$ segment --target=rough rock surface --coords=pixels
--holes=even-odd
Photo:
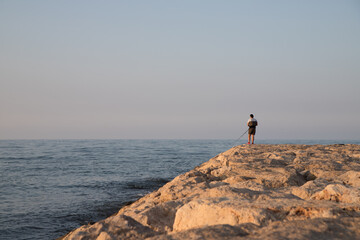
[[[123,208],[115,215],[92,225],[83,226],[66,235],[63,239],[101,239],[105,240],[116,239],[249,239],[360,239],[360,145],[240,145],[222,153],[190,171],[177,177],[156,191]]]

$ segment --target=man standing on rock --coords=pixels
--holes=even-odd
[[[248,134],[248,144],[250,144],[251,137],[252,135],[252,144],[254,144],[254,138],[256,130],[256,127],[258,124],[257,120],[255,119],[253,114],[250,114],[250,118],[247,123],[248,127],[249,127]]]

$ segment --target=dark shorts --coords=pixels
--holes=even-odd
[[[248,131],[249,134],[251,135],[255,135],[256,129],[255,127],[250,127]]]

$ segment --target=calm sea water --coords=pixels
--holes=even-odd
[[[82,225],[100,220],[114,214],[124,205],[160,187],[178,175],[187,171],[235,145],[234,140],[0,140],[0,239],[55,239]],[[359,144],[360,141],[347,141],[265,140],[260,140],[256,143],[324,144],[343,143],[352,143]],[[244,144],[244,140],[235,143]]]

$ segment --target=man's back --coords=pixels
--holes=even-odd
[[[247,123],[248,126],[251,127],[256,127],[258,124],[256,119],[254,118],[250,118]]]

